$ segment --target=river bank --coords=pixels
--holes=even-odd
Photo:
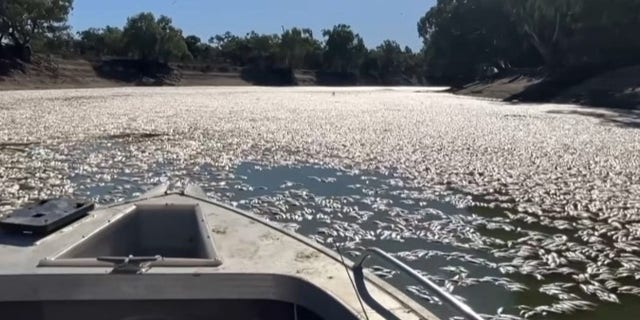
[[[261,69],[226,66],[215,66],[203,64],[147,64],[140,66],[139,62],[132,60],[92,61],[80,59],[67,59],[38,57],[31,65],[18,62],[0,61],[0,90],[51,89],[93,88],[135,86],[251,86],[255,85],[278,86],[367,86],[376,85],[375,81],[359,79],[353,75],[324,73],[311,70]],[[549,79],[537,72],[515,72],[489,80],[474,82],[460,88],[455,88],[448,90],[453,94],[495,99],[509,102],[554,103],[561,103],[620,110],[640,110],[640,66],[634,66],[603,73],[594,77],[588,77],[583,81]],[[404,86],[416,84],[406,79],[394,79],[388,84]]]
[[[358,77],[357,73],[347,72],[333,72],[318,70],[302,70],[266,65],[250,65],[242,67],[223,64],[191,63],[163,63],[122,58],[92,60],[80,59],[67,59],[45,56],[36,56],[31,63],[24,63],[18,60],[0,60],[0,90],[51,89],[90,88],[132,86],[310,86],[370,86],[374,85],[405,86],[416,85],[416,81],[399,76],[380,79]]]
[[[199,70],[191,66],[171,67],[167,65],[137,66],[130,62],[124,60],[113,62],[92,61],[81,59],[64,59],[39,56],[32,63],[28,64],[17,61],[0,60],[0,90],[49,89],[84,88],[118,87],[127,86],[146,85],[195,86],[199,85],[216,86],[247,86],[252,84],[242,78],[239,69],[229,68]]]
[[[531,74],[512,74],[485,81],[481,81],[469,84],[461,88],[451,90],[452,93],[514,102],[559,103],[568,103],[593,107],[623,109],[640,109],[640,66],[632,66],[603,73],[576,83],[553,79],[548,79],[541,75]]]

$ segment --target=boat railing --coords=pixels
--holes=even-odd
[[[451,294],[420,274],[414,269],[389,254],[381,249],[372,247],[366,249],[361,255],[359,260],[353,265],[353,270],[356,271],[362,272],[363,264],[370,256],[374,255],[391,264],[403,271],[420,284],[424,286],[428,289],[434,292],[443,300],[460,312],[467,318],[475,320],[482,320],[484,319],[469,306],[458,299]]]

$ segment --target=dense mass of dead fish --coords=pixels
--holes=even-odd
[[[491,285],[491,290],[543,295],[555,301],[547,305],[492,306],[484,315],[488,319],[522,319],[589,311],[604,303],[619,304],[622,297],[640,297],[640,179],[640,130],[605,125],[591,118],[547,112],[553,110],[575,111],[575,107],[552,105],[522,107],[439,94],[418,94],[400,90],[340,90],[333,96],[324,89],[209,88],[129,89],[4,92],[0,97],[0,215],[35,199],[67,195],[91,197],[99,203],[109,203],[140,194],[143,190],[162,182],[173,182],[177,187],[190,181],[201,183],[212,197],[244,207],[295,230],[314,222],[318,227],[307,235],[321,243],[342,245],[347,255],[356,257],[362,248],[373,243],[385,247],[452,293],[464,295],[465,288]],[[315,164],[339,170],[335,176],[302,175],[298,181],[280,181],[276,188],[250,184],[233,170],[246,160],[261,164],[252,168],[256,173],[274,166]],[[308,184],[340,185],[341,176],[359,179],[343,187],[351,192],[338,195],[317,195]],[[435,305],[442,303],[423,287],[409,286],[405,289]],[[373,265],[371,271],[385,278],[397,277],[396,271]],[[451,211],[432,206],[435,200],[449,204]],[[243,193],[262,192],[260,196],[241,198]],[[472,305],[475,297],[465,296]],[[463,212],[452,210],[474,208]]]

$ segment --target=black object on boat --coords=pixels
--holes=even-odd
[[[92,202],[80,202],[70,199],[63,198],[57,199],[43,200],[34,205],[18,209],[1,220],[0,221],[0,228],[9,232],[30,233],[36,235],[46,235],[66,226],[79,219],[87,215],[96,205]]]

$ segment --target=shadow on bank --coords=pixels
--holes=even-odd
[[[587,117],[599,120],[600,124],[622,128],[636,129],[640,129],[640,110],[612,108],[590,108],[592,109],[568,110],[551,110],[547,113],[562,115],[575,115]]]
[[[240,72],[240,78],[250,84],[264,86],[285,86],[308,85],[339,86],[355,86],[361,84],[357,74],[348,72],[310,71],[294,71],[291,67],[257,63],[244,66]],[[181,82],[181,74],[180,70],[166,63],[134,59],[112,58],[93,62],[93,68],[98,76],[110,80],[145,86],[153,86],[176,85]]]
[[[260,65],[251,65],[243,68],[240,74],[241,79],[254,85],[267,86],[289,86],[296,85],[297,83],[293,70],[288,67],[284,67]]]
[[[26,73],[26,68],[25,64],[18,60],[14,59],[6,59],[0,58],[0,77],[3,77],[11,75],[12,73],[17,71],[22,73]]]
[[[521,101],[538,103],[543,102],[548,102],[560,96],[568,90],[594,77],[600,75],[609,68],[601,65],[583,66],[577,67],[571,67],[560,70],[550,74],[544,73],[543,69],[538,69],[540,70],[538,75],[542,80],[524,88],[520,91],[506,98],[505,101],[513,102],[517,102]]]
[[[497,99],[512,103],[558,103],[575,104],[592,108],[606,108],[625,117],[635,117],[640,107],[640,65],[616,68],[604,65],[593,65],[568,68],[549,74],[542,69],[512,70],[495,75],[489,78],[460,87],[451,89],[452,93],[485,97]]]
[[[567,69],[529,86],[520,92],[509,97],[504,101],[515,102],[527,102],[542,103],[547,102],[558,103],[575,104],[583,106],[584,108],[572,110],[552,110],[547,113],[554,114],[577,115],[599,120],[600,124],[624,128],[640,129],[640,76],[640,66],[632,66],[615,69],[611,71],[611,67],[601,65]]]
[[[93,63],[93,68],[98,76],[106,79],[143,86],[153,86],[176,85],[180,82],[180,74],[168,64],[163,62],[132,59],[113,58],[115,59],[104,59]]]
[[[243,68],[241,74],[242,79],[254,85],[269,86],[285,86],[308,85],[333,86],[356,86],[361,84],[358,77],[355,73],[347,72],[315,71],[300,71],[296,72],[292,69],[288,67],[266,66],[252,65]]]
[[[360,74],[356,72],[348,71],[312,70],[295,70],[288,66],[280,66],[274,63],[274,61],[266,59],[267,60],[259,60],[244,67],[241,72],[241,78],[245,81],[254,85],[269,86],[288,86],[307,85],[330,86],[359,86],[363,85],[378,86],[407,86],[418,85],[417,81],[411,79],[401,74],[386,74],[382,76],[377,74]]]
[[[31,50],[29,46],[24,48],[11,45],[4,45],[0,42],[0,77],[10,76],[14,72],[19,71],[17,72],[25,73],[27,69],[26,65],[24,61],[31,62]]]
[[[546,102],[575,104],[583,106],[584,108],[572,110],[552,110],[548,113],[555,114],[577,115],[597,119],[601,124],[623,128],[640,129],[640,76],[640,66],[623,67],[612,71],[606,71],[610,69],[602,66],[568,69],[561,73],[528,87],[521,92],[506,99],[506,101]]]

